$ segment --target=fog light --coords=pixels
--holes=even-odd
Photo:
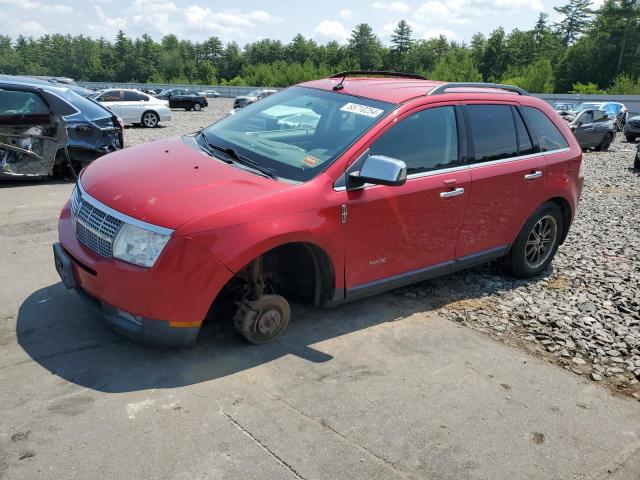
[[[120,317],[127,320],[139,325],[143,325],[142,324],[143,317],[118,309],[116,309],[119,317]]]

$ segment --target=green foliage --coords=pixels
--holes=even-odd
[[[560,15],[556,24],[550,25],[548,15],[542,12],[530,30],[515,29],[509,32],[500,27],[487,36],[475,34],[468,45],[449,41],[445,36],[429,39],[415,39],[409,24],[402,19],[395,27],[389,46],[383,46],[371,26],[361,23],[354,28],[346,46],[333,41],[322,46],[298,33],[288,44],[278,40],[264,39],[242,46],[213,36],[197,44],[169,33],[158,42],[146,34],[133,40],[120,31],[113,41],[58,34],[44,35],[36,39],[19,36],[14,39],[0,34],[0,73],[13,74],[66,76],[80,80],[104,82],[142,82],[165,83],[171,82],[205,84],[268,86],[285,86],[341,71],[359,69],[386,69],[418,73],[435,79],[453,81],[499,81],[515,84],[533,92],[601,91],[638,94],[640,78],[640,0],[607,0],[595,11],[590,10],[590,0],[568,0],[567,4],[554,9]]]
[[[584,84],[578,82],[572,86],[572,88],[568,93],[585,94],[600,94],[605,93],[604,91],[599,89],[598,85],[593,83]]]
[[[458,49],[447,54],[439,61],[429,76],[435,80],[448,81],[456,81],[477,82],[482,80],[482,75],[478,70],[469,51],[465,49]]]
[[[554,87],[554,83],[553,70],[551,64],[547,59],[541,58],[530,65],[525,67],[515,68],[510,69],[506,77],[501,82],[518,86],[530,92],[543,93],[553,93]]]
[[[614,81],[613,85],[607,89],[607,93],[617,95],[640,95],[640,79],[636,79],[635,81],[629,76],[625,74],[620,74]]]

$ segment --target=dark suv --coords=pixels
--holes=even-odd
[[[156,98],[164,100],[168,100],[170,108],[183,108],[188,111],[189,110],[199,111],[203,108],[209,106],[206,97],[200,94],[190,90],[177,88],[178,89],[168,89],[161,92],[160,94],[156,95]]]

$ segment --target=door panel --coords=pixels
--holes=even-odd
[[[346,225],[346,284],[348,288],[453,260],[460,226],[464,217],[470,182],[470,174],[467,168],[456,172],[435,174],[420,178],[413,178],[401,187],[376,186],[348,192],[348,215]],[[464,188],[464,194],[444,199],[440,194]]]
[[[349,289],[397,275],[403,275],[430,267],[453,262],[456,242],[465,211],[470,183],[470,172],[462,160],[466,155],[466,145],[458,128],[461,122],[461,116],[455,105],[438,105],[428,108],[417,109],[404,115],[369,145],[368,155],[385,155],[405,162],[409,180],[402,186],[371,186],[347,192],[348,215],[346,225],[346,284]],[[359,160],[354,168],[360,168]]]
[[[518,159],[495,164],[480,164],[472,166],[470,172],[472,185],[470,198],[459,240],[456,256],[462,257],[511,243],[528,217],[545,199],[546,166],[543,154],[537,154],[528,158]]]

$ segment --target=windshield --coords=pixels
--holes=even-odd
[[[204,131],[209,143],[232,149],[271,170],[280,178],[301,181],[310,180],[334,161],[352,144],[395,107],[395,105],[373,100],[303,87],[292,87],[268,97],[218,121]],[[199,138],[201,145],[206,147],[205,139]]]

